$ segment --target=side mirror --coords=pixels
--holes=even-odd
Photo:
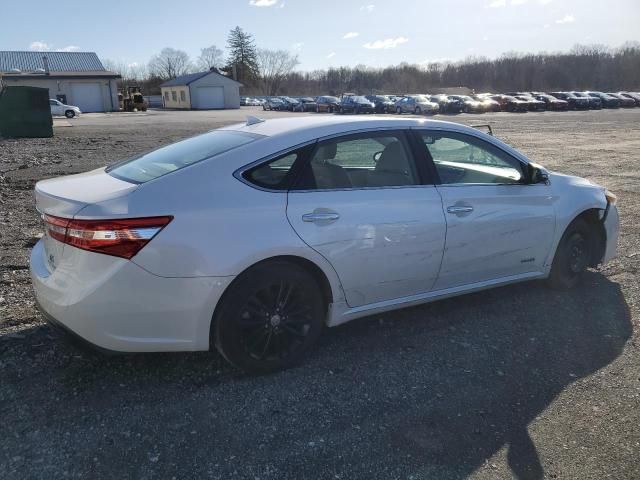
[[[549,176],[547,171],[543,167],[539,165],[531,162],[528,166],[529,170],[529,184],[549,184]]]

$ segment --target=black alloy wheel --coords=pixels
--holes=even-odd
[[[316,341],[324,325],[325,303],[316,281],[310,274],[296,265],[283,262],[275,262],[254,267],[244,274],[224,297],[221,306],[216,313],[212,330],[213,339],[218,350],[231,363],[244,371],[262,373],[287,368],[297,363]]]
[[[591,228],[585,220],[578,218],[572,222],[566,230],[558,245],[553,261],[548,283],[552,288],[563,289],[571,288],[578,284],[584,274],[592,262],[594,249],[594,236]]]

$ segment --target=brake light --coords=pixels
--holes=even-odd
[[[77,220],[43,215],[45,226],[50,237],[69,245],[85,250],[116,256],[129,259],[134,256],[174,218],[170,216],[124,219],[94,220]]]

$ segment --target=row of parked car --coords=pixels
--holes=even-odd
[[[351,114],[370,113],[401,113],[424,114],[449,113],[478,113],[504,111],[515,112],[538,111],[550,110],[555,111],[588,109],[640,107],[640,92],[630,92],[607,93],[595,91],[558,91],[556,92],[510,92],[502,94],[484,93],[471,95],[421,94],[397,95],[361,95],[346,93],[339,98],[334,96],[302,97],[279,96],[255,98],[245,97],[241,98],[241,105],[254,106],[262,106],[264,110]]]

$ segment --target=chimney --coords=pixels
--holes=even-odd
[[[50,72],[49,69],[48,59],[47,56],[44,56],[42,57],[45,74],[45,75],[49,75]]]

